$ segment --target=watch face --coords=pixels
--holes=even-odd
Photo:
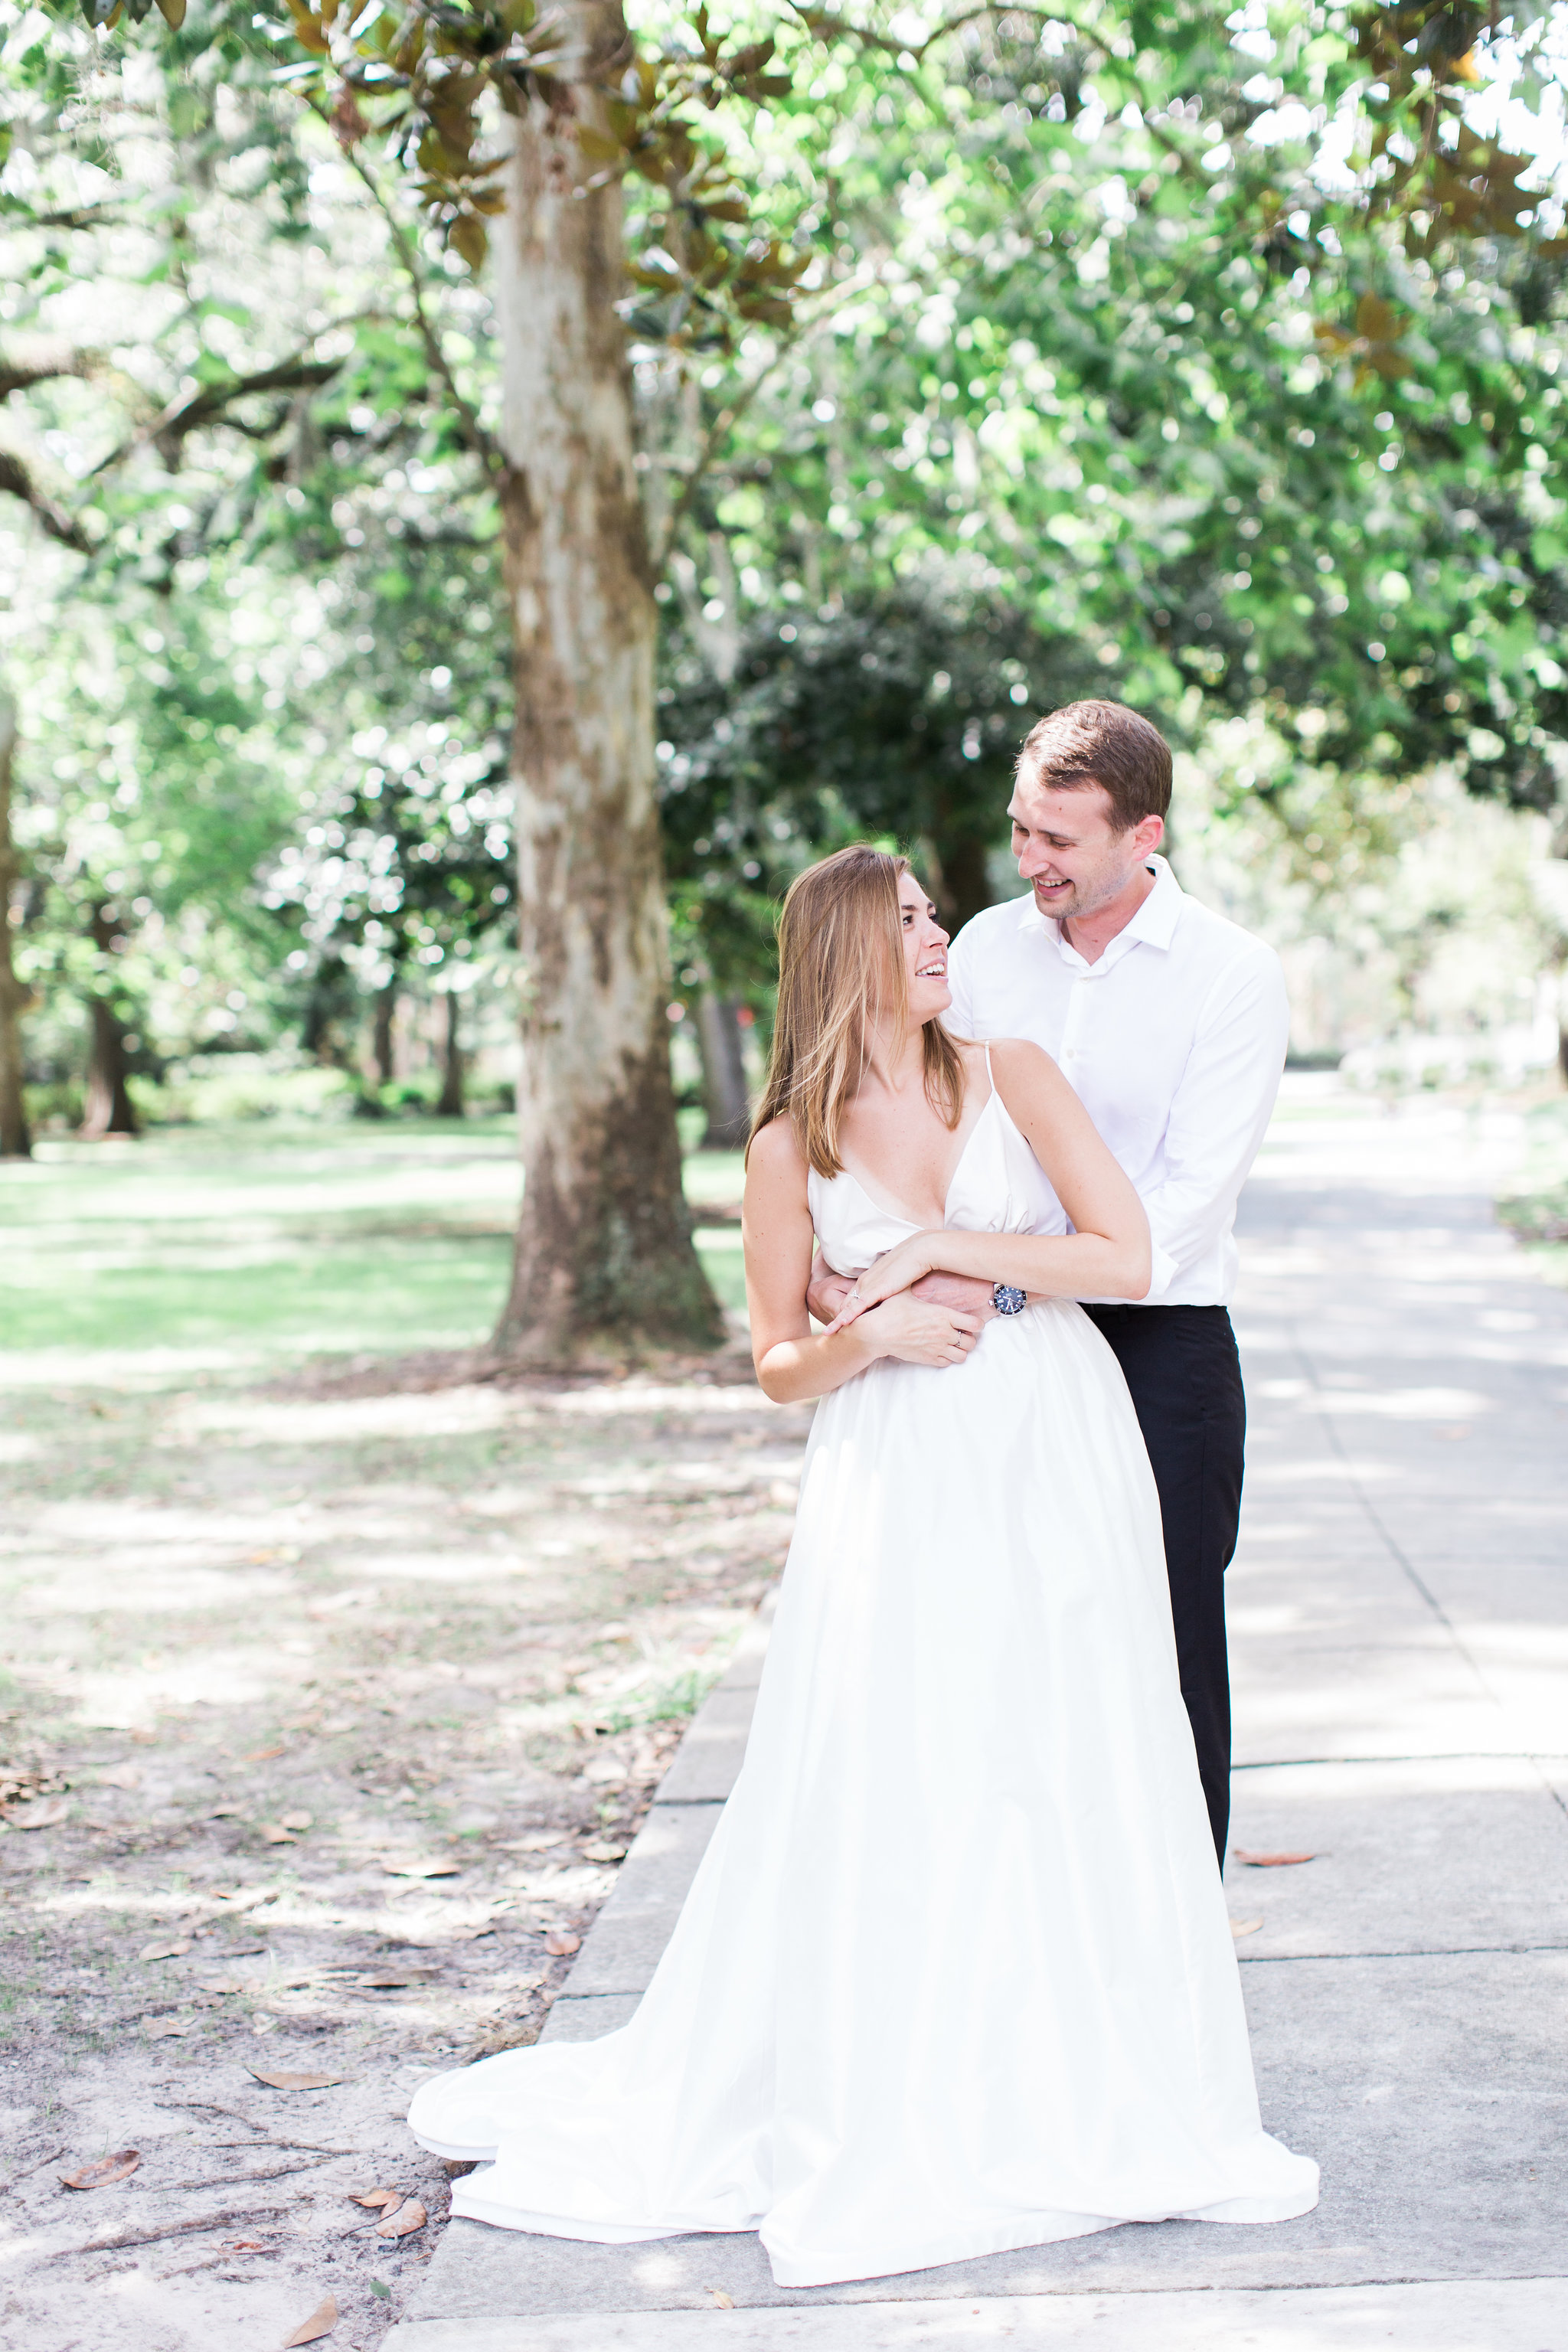
[[[1017,1286],[997,1284],[994,1289],[994,1305],[998,1312],[1005,1316],[1013,1316],[1022,1311],[1026,1303],[1026,1293]]]

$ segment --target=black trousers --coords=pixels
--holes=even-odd
[[[1237,1544],[1244,1465],[1245,1400],[1237,1348],[1228,1313],[1223,1307],[1089,1306],[1085,1307],[1118,1357],[1142,1428],[1160,1497],[1182,1691],[1191,1722],[1215,1846],[1223,1868],[1228,1826],[1230,1761],[1230,1712],[1224,1580]]]

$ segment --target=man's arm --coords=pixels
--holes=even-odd
[[[947,1307],[984,1321],[994,1317],[991,1285],[974,1278],[943,1273],[932,1273],[922,1277],[911,1286],[912,1296],[928,1303]],[[806,1294],[808,1314],[818,1323],[826,1326],[837,1318],[852,1286],[850,1279],[833,1271],[819,1255],[813,1260],[812,1279]]]
[[[810,1280],[805,1296],[805,1304],[810,1317],[817,1323],[826,1326],[835,1319],[853,1286],[850,1278],[834,1272],[819,1252],[813,1256]]]
[[[1257,954],[1217,981],[1199,1022],[1196,1037],[1173,1105],[1165,1139],[1165,1172],[1160,1183],[1142,1194],[1153,1244],[1153,1276],[1145,1304],[1161,1304],[1184,1270],[1211,1249],[1226,1228],[1272,1114],[1288,1044],[1289,1014],[1282,971],[1275,955]]]

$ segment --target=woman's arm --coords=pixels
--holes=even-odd
[[[855,1329],[813,1338],[804,1299],[811,1271],[814,1234],[806,1196],[806,1169],[788,1119],[778,1119],[759,1133],[750,1148],[742,1211],[742,1231],[753,1358],[760,1386],[775,1402],[799,1401],[826,1394],[887,1355],[935,1367],[958,1362],[973,1344],[979,1318],[907,1297],[897,1297],[857,1318]]]
[[[1076,1230],[1068,1236],[1044,1236],[940,1229],[924,1232],[900,1244],[857,1283],[858,1297],[827,1328],[834,1337],[848,1334],[856,1317],[928,1274],[938,1271],[1002,1282],[1044,1296],[1142,1298],[1152,1278],[1149,1224],[1136,1190],[1099,1135],[1081,1103],[1049,1056],[1031,1043],[1014,1040],[991,1046],[993,1079],[1009,1113],[1034,1150]]]

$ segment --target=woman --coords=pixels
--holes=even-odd
[[[410,2112],[419,2139],[443,2157],[494,2159],[455,2188],[454,2210],[506,2226],[604,2242],[758,2228],[782,2286],[877,2277],[1163,2217],[1271,2222],[1314,2205],[1318,2172],[1260,2129],[1237,1967],[1177,1674],[1155,1487],[1119,1367],[1074,1295],[1139,1297],[1149,1283],[1149,1233],[1138,1198],[1049,1058],[1030,1044],[961,1045],[944,1033],[946,940],[905,861],[856,847],[803,874],[784,902],[773,1065],[749,1150],[743,1223],[757,1376],[775,1400],[822,1397],[803,1472],[799,1513],[745,1762],[664,1957],[631,2024],[596,2042],[510,2052],[425,2086]],[[912,1295],[935,1268],[991,1278],[1000,1312],[984,1325]],[[858,1286],[837,1323],[814,1338],[804,1305],[815,1243]]]

